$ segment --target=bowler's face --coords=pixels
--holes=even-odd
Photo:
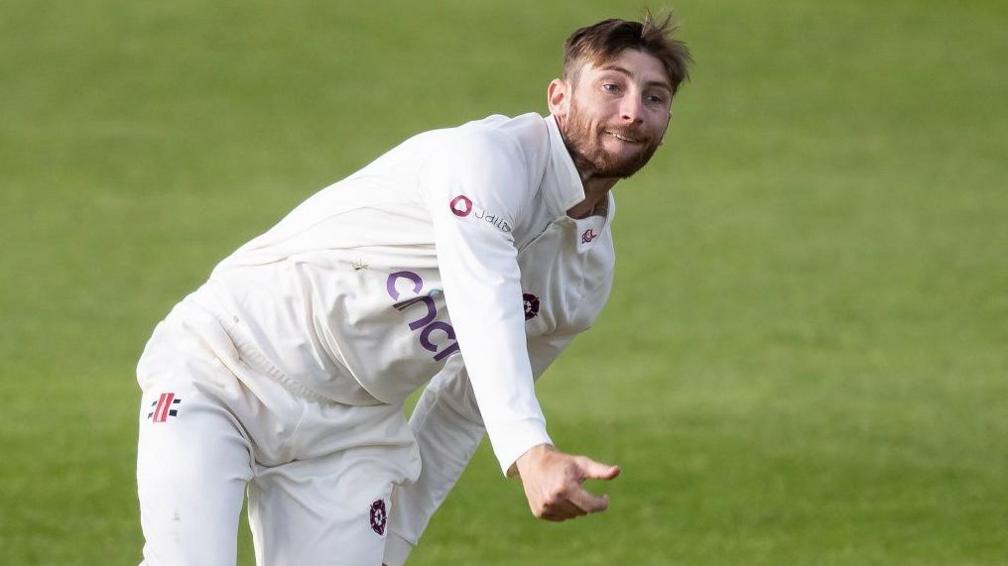
[[[579,170],[600,177],[624,178],[630,176],[645,165],[660,144],[668,125],[672,90],[664,67],[658,59],[641,51],[628,49],[613,60],[598,66],[588,63],[583,66],[574,84],[557,81],[550,87],[550,110],[556,117]],[[555,97],[556,89],[562,89],[567,96]]]

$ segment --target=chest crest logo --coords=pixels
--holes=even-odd
[[[596,239],[600,235],[590,228],[583,233],[581,237],[581,241],[583,244],[587,244],[591,242]]]
[[[384,535],[387,517],[387,513],[384,500],[378,499],[373,502],[370,507],[370,525],[372,530],[379,535]]]
[[[524,311],[525,321],[529,320],[538,315],[540,308],[540,301],[538,297],[530,293],[523,293]]]

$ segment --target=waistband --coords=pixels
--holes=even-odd
[[[346,380],[347,388],[338,395],[324,393],[288,375],[275,365],[257,346],[254,341],[236,322],[237,316],[226,309],[217,298],[213,291],[206,285],[183,299],[182,304],[201,310],[214,318],[229,337],[241,361],[255,372],[266,376],[302,398],[325,403],[337,403],[355,406],[369,406],[383,404],[360,385],[348,369],[339,365],[342,374],[332,378]],[[239,379],[245,378],[239,374]]]

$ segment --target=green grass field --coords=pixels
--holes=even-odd
[[[617,282],[607,311],[542,380],[540,394],[554,438],[563,448],[624,466],[623,476],[602,488],[613,497],[608,513],[564,524],[540,523],[529,516],[519,483],[502,479],[485,444],[414,553],[411,564],[662,564],[971,565],[1008,563],[1008,79],[1008,3],[997,2],[783,0],[779,2],[682,0],[675,5],[697,62],[693,80],[676,103],[669,137],[649,168],[616,189]],[[0,178],[0,565],[137,564],[141,548],[134,474],[137,402],[133,365],[154,324],[224,256],[320,187],[347,174],[412,133],[497,113],[545,111],[545,84],[558,72],[563,38],[576,27],[609,16],[638,17],[639,2],[443,2],[437,10],[408,3],[124,1],[61,3],[6,0],[0,3]],[[241,564],[252,564],[247,536],[241,541]]]

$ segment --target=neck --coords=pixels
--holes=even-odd
[[[585,172],[578,168],[585,194],[585,199],[567,211],[568,215],[574,218],[584,218],[591,215],[599,208],[607,202],[607,196],[609,192],[618,180],[617,178],[605,178],[593,177],[590,172]]]

